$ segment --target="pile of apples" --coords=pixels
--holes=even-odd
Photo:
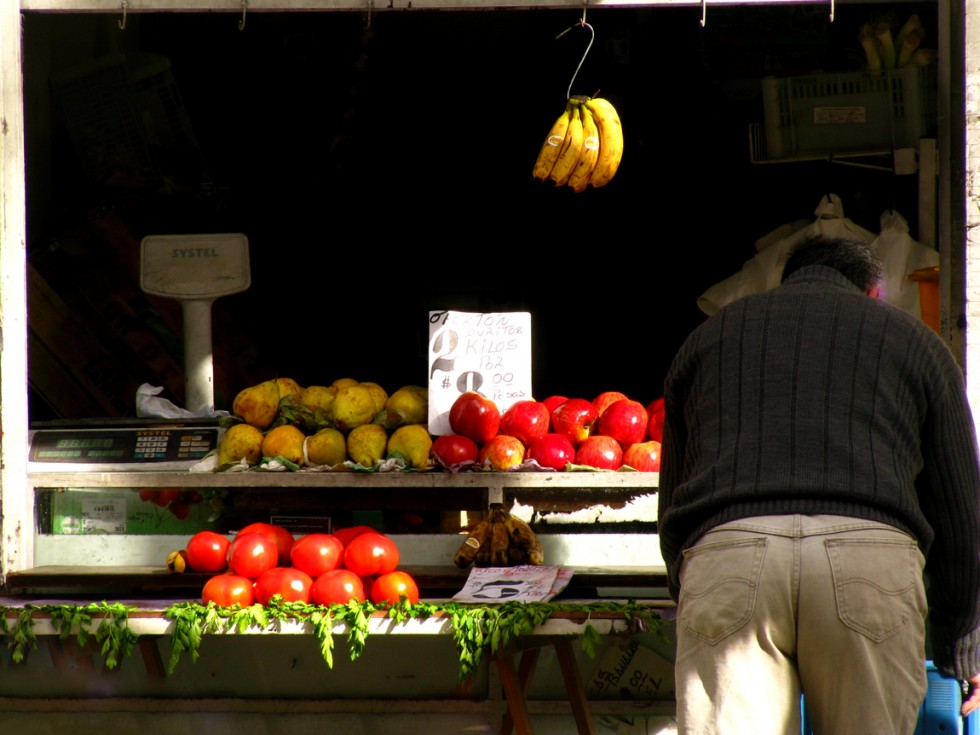
[[[475,463],[488,469],[503,471],[520,468],[530,462],[551,470],[564,471],[575,465],[611,471],[627,468],[644,472],[658,472],[660,468],[663,415],[663,399],[659,398],[646,405],[618,391],[604,391],[591,400],[557,395],[538,401],[531,399],[517,401],[502,412],[492,399],[470,390],[460,395],[450,408],[449,422],[452,433],[435,437],[431,450],[433,458],[441,465],[451,468]]]

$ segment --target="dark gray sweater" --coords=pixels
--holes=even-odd
[[[922,322],[896,308],[866,295],[835,270],[824,266],[808,266],[793,274],[779,287],[729,304],[694,330],[675,357],[665,383],[665,421],[659,493],[659,534],[673,598],[677,599],[680,553],[710,528],[722,522],[757,515],[798,513],[843,515],[889,523],[914,534],[927,558],[930,637],[937,668],[960,679],[980,673],[980,475],[975,430],[961,370],[943,341]]]

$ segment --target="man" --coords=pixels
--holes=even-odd
[[[672,596],[678,601],[676,677],[678,731],[683,735],[787,735],[800,733],[801,691],[816,735],[912,735],[926,690],[926,614],[928,601],[930,654],[940,672],[969,682],[961,713],[965,715],[980,706],[980,483],[975,430],[960,368],[941,339],[918,319],[874,297],[883,269],[873,250],[859,242],[821,238],[805,241],[789,255],[779,287],[730,303],[694,330],[677,353],[665,381],[665,420],[659,494],[659,536]]]

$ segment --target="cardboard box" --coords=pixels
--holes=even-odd
[[[672,700],[675,695],[674,665],[654,651],[631,639],[614,642],[602,657],[588,686],[589,697],[600,699],[667,700]]]
[[[50,505],[50,533],[58,535],[99,534],[122,534],[141,535],[164,534],[192,534],[202,530],[217,530],[215,521],[210,518],[214,511],[207,501],[193,503],[188,506],[186,517],[180,518],[168,508],[148,500],[140,499],[140,488],[107,490],[87,488],[68,488],[64,490],[49,491],[47,501]],[[45,514],[39,512],[39,518],[43,518]]]

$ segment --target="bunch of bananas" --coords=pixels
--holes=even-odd
[[[552,126],[538,155],[533,170],[533,177],[540,181],[551,181],[557,186],[570,186],[578,194],[590,186],[597,188],[608,184],[618,170],[623,152],[623,137],[621,121],[615,108],[608,100],[575,95],[569,98],[565,110]]]
[[[544,560],[541,544],[533,530],[525,521],[513,515],[498,503],[492,503],[489,508],[487,515],[469,534],[453,557],[454,564],[460,568],[465,568],[472,563],[478,567],[529,565],[542,565]]]

